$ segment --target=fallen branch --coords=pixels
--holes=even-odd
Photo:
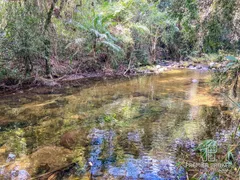
[[[62,86],[53,79],[48,79],[41,77],[36,77],[33,83],[39,83],[44,86],[49,86],[50,87],[57,86],[61,87],[59,86]]]
[[[125,71],[123,75],[124,75],[130,70],[131,66],[131,57],[130,59],[127,70]]]

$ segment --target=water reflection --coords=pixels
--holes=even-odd
[[[176,167],[177,146],[186,142],[185,146],[191,150],[194,146],[194,141],[213,137],[220,128],[225,129],[230,126],[231,118],[227,117],[229,121],[223,121],[224,113],[220,107],[219,97],[210,95],[208,85],[204,83],[209,75],[197,71],[177,70],[156,76],[149,76],[134,78],[129,80],[101,81],[90,87],[80,90],[76,88],[71,89],[71,94],[48,95],[20,97],[16,96],[17,102],[8,97],[0,102],[0,164],[3,165],[0,172],[0,177],[27,175],[21,172],[28,172],[30,176],[38,176],[42,174],[59,176],[68,179],[74,178],[107,179],[186,179],[184,169]],[[10,165],[6,161],[10,152],[16,156]],[[59,174],[58,171],[65,171]]]

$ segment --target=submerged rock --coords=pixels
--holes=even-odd
[[[113,138],[115,135],[115,133],[111,130],[101,130],[99,129],[93,128],[88,136],[89,139],[91,143],[90,152],[90,156],[88,160],[88,164],[92,167],[90,167],[90,171],[92,176],[95,177],[103,176],[104,174],[103,168],[104,166],[108,166],[112,162],[113,158]],[[102,148],[102,147],[105,141],[109,145],[106,147],[107,149],[107,154],[105,158],[104,159],[100,158],[101,154],[102,154],[106,153]]]
[[[16,155],[12,153],[9,153],[8,157],[6,161],[7,162],[14,161],[16,157]]]
[[[192,79],[192,83],[198,83],[199,81],[200,80],[194,79]]]
[[[11,171],[11,180],[26,180],[30,179],[30,177],[29,173],[25,170],[15,170]]]
[[[177,168],[175,164],[172,160],[168,159],[161,160],[157,160],[153,157],[147,156],[143,156],[139,159],[135,159],[131,157],[126,160],[126,163],[119,167],[110,167],[108,171],[109,175],[114,177],[115,179],[124,178],[124,177],[128,179],[140,179],[153,180],[174,179],[184,180],[187,179],[185,174],[185,170],[182,168]]]
[[[72,161],[73,157],[73,152],[68,149],[62,147],[52,146],[47,146],[39,149],[32,154],[28,156],[25,156],[15,160],[13,163],[5,167],[0,169],[0,180],[1,178],[10,179],[22,180],[29,179],[31,175],[32,176],[36,176],[36,175],[51,171],[57,170],[65,166],[69,165]]]
[[[62,147],[52,146],[47,146],[39,149],[30,156],[32,164],[31,172],[37,173],[38,172],[40,167],[43,167],[43,165],[47,165],[49,167],[49,171],[52,171],[67,165],[70,163],[73,157],[73,155],[72,151],[69,150]]]
[[[71,149],[72,149],[78,145],[82,146],[86,146],[88,143],[88,141],[86,137],[86,132],[82,130],[72,130],[74,131],[67,132],[61,136],[60,143],[60,145],[66,148]]]
[[[141,142],[141,138],[139,133],[137,132],[128,132],[128,140],[130,141],[137,142]]]

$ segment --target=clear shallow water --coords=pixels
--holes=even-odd
[[[182,179],[186,179],[184,169],[176,167],[177,147],[182,145],[191,150],[198,141],[213,137],[219,129],[229,128],[231,120],[224,121],[225,116],[223,111],[228,109],[221,97],[211,94],[211,87],[207,83],[209,76],[206,72],[186,70],[175,70],[160,75],[146,76],[121,80],[109,80],[99,81],[86,88],[70,88],[63,94],[34,95],[30,94],[11,96],[0,100],[0,166],[0,177],[8,178],[15,177],[34,177],[61,169],[65,173],[49,173],[64,179]]]

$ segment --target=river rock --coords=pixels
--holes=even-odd
[[[209,67],[212,68],[213,68],[215,64],[216,63],[212,62],[210,64],[209,62]]]
[[[89,143],[88,142],[87,138],[85,138],[86,136],[86,132],[85,132],[81,130],[74,130],[72,131],[66,132],[66,133],[62,135],[60,141],[60,145],[66,148],[71,149],[72,149],[78,145],[85,146]]]
[[[128,132],[128,140],[134,142],[141,142],[141,137],[139,133],[137,132]]]
[[[198,64],[196,67],[196,69],[202,69],[202,65]]]
[[[25,177],[35,176],[44,172],[47,172],[56,170],[68,165],[72,162],[73,156],[73,152],[68,149],[62,147],[52,146],[47,146],[39,149],[30,155],[28,156],[24,156],[20,158],[16,158],[16,160],[12,163],[5,167],[1,169],[0,170],[0,178],[11,179],[10,177],[17,179],[25,180],[27,178]]]
[[[102,130],[94,128],[90,131],[90,132],[88,136],[87,136],[91,142],[90,151],[90,156],[88,160],[88,164],[92,167],[90,167],[90,171],[92,176],[95,177],[103,176],[103,171],[102,167],[107,165],[107,164],[111,162],[112,157],[113,153],[113,138],[115,135],[115,134],[112,130],[106,131],[108,130]],[[105,154],[107,152],[103,152],[102,146],[104,142],[107,142],[108,146],[109,144],[108,148],[107,153],[104,159],[104,162],[103,159],[101,157],[101,155]]]
[[[29,173],[25,170],[15,170],[11,171],[11,180],[26,180],[30,179],[30,177]]]
[[[14,161],[16,157],[16,155],[12,153],[9,153],[8,157],[6,161],[7,162]]]
[[[192,83],[198,83],[199,81],[200,80],[194,79],[192,79]]]
[[[38,173],[39,168],[43,167],[44,166],[48,167],[48,171],[51,171],[56,170],[71,163],[71,161],[73,157],[73,155],[71,151],[67,149],[62,147],[52,146],[47,146],[39,149],[30,156],[30,158],[32,162],[31,167],[32,165],[31,172]]]

